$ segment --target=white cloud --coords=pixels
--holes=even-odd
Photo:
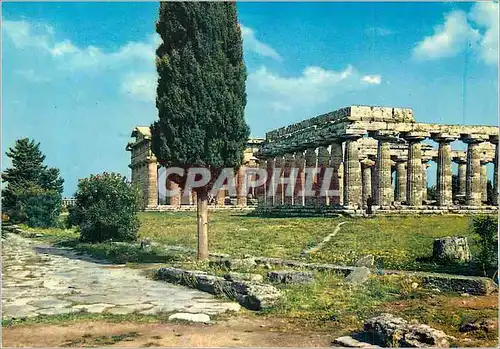
[[[477,2],[471,8],[468,14],[463,11],[457,10],[449,13],[445,15],[443,24],[435,27],[433,35],[425,37],[422,41],[418,42],[413,51],[413,57],[419,60],[433,60],[455,56],[470,47],[472,51],[487,64],[497,64],[498,60],[499,23],[498,10],[498,3],[490,2]]]
[[[114,51],[107,52],[101,48],[94,46],[79,47],[67,39],[61,41],[55,40],[55,33],[52,27],[29,22],[25,20],[13,21],[3,19],[3,27],[5,35],[13,44],[15,48],[22,50],[27,49],[32,51],[36,49],[54,60],[56,70],[61,73],[71,74],[76,71],[89,71],[114,70],[118,72],[122,80],[122,92],[126,92],[130,96],[142,100],[151,100],[151,94],[155,92],[154,83],[155,79],[155,50],[161,40],[158,35],[154,34],[142,42],[128,42]],[[16,73],[33,82],[44,82],[48,80],[39,78],[39,74],[31,68]],[[128,72],[124,77],[120,70]]]
[[[44,77],[38,74],[32,69],[22,70],[20,69],[15,71],[15,75],[16,74],[27,80],[31,82],[38,83],[46,82],[50,81],[50,79],[46,77]]]
[[[493,64],[498,64],[499,32],[499,7],[498,3],[490,2],[478,2],[473,5],[469,14],[469,19],[475,23],[480,28],[484,30],[484,33],[477,48],[477,50],[480,56],[486,63]]]
[[[382,78],[378,75],[361,75],[353,66],[349,65],[345,69],[337,71],[324,69],[324,68],[312,66],[305,68],[300,76],[285,77],[271,72],[264,66],[249,74],[247,81],[247,89],[249,97],[249,103],[259,103],[261,107],[266,107],[271,109],[275,112],[285,112],[297,108],[303,108],[307,109],[315,107],[330,100],[334,96],[346,92],[359,90],[374,84],[380,84]]]
[[[362,79],[363,81],[368,83],[370,84],[374,84],[378,85],[381,84],[382,78],[380,75],[364,75]]]
[[[251,28],[240,25],[243,41],[243,46],[244,50],[247,50],[258,54],[265,57],[269,57],[280,62],[284,60],[282,58],[277,52],[277,51],[270,46],[260,41],[256,37],[256,32]]]
[[[454,56],[462,51],[469,45],[475,46],[480,38],[478,31],[470,27],[467,21],[467,16],[465,12],[458,10],[448,13],[445,17],[445,21],[443,25],[439,25],[434,28],[434,34],[426,37],[416,45],[413,52],[414,58],[422,60],[430,60]]]
[[[141,74],[130,74],[126,76],[122,82],[121,89],[122,93],[131,95],[137,99],[142,100],[148,102],[154,102],[156,95],[157,78],[155,74],[145,73]]]

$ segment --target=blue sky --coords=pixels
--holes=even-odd
[[[245,115],[253,136],[263,137],[266,131],[351,104],[412,107],[418,122],[498,125],[498,3],[447,3],[238,3],[238,13],[243,32],[245,59],[248,72],[247,86],[248,100]],[[134,125],[149,125],[157,116],[154,100],[156,77],[153,54],[158,42],[154,26],[158,9],[158,3],[2,3],[2,70],[3,74],[2,145],[4,151],[20,137],[30,137],[40,141],[49,165],[59,167],[65,180],[65,195],[72,196],[78,179],[102,171],[116,171],[129,176],[129,154],[124,149]],[[2,154],[2,168],[9,165],[8,159]],[[431,167],[428,180],[434,178]]]

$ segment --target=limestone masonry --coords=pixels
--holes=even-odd
[[[249,139],[244,164],[236,175],[237,205],[243,207],[247,205],[247,198],[257,198],[259,208],[333,206],[343,209],[362,209],[372,205],[377,209],[391,209],[403,206],[414,209],[431,204],[427,199],[427,169],[431,160],[437,162],[437,201],[432,205],[444,210],[459,207],[472,211],[482,210],[487,199],[487,164],[492,162],[494,166],[494,203],[498,204],[498,148],[499,128],[495,126],[471,125],[452,125],[416,122],[412,109],[406,108],[363,106],[350,106],[268,132],[265,139]],[[151,135],[148,127],[136,127],[132,133],[136,140],[127,145],[127,150],[131,151],[132,180],[143,188],[145,208],[154,209],[159,207],[158,188],[158,164],[150,148]],[[247,180],[245,170],[249,167],[259,167],[271,174],[277,169],[281,169],[281,177],[268,176],[267,182],[249,195],[241,192],[242,183]],[[305,196],[303,191],[306,180],[306,167],[318,170],[312,181],[314,190],[318,191],[317,196]],[[332,174],[329,190],[333,191],[334,195],[321,193],[323,175],[328,168]],[[452,198],[452,161],[457,164],[459,194]],[[175,206],[195,204],[192,194],[189,200],[171,197],[167,204]],[[450,143],[458,139],[467,144],[467,151],[452,150]],[[219,206],[231,201],[222,189],[215,201]],[[437,148],[422,142],[429,138],[438,144]],[[293,196],[284,195],[285,187],[291,186]],[[282,182],[282,178],[295,178],[291,183]],[[167,187],[177,185],[167,180]]]

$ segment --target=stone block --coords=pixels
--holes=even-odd
[[[466,262],[470,261],[471,257],[470,251],[466,237],[446,237],[442,238],[434,239],[433,250],[433,258],[438,261],[447,262],[451,261],[460,262]]]
[[[339,337],[334,340],[334,344],[335,344],[342,347],[365,348],[380,348],[380,346],[378,346],[368,343],[357,340],[350,336],[342,336],[344,337]]]
[[[371,273],[369,269],[366,267],[356,267],[344,280],[344,282],[351,284],[361,284],[365,282],[368,278]]]
[[[314,281],[314,276],[312,272],[302,271],[281,270],[279,271],[272,271],[267,274],[269,281],[275,283],[293,284],[302,283],[309,283]]]
[[[374,256],[370,254],[360,258],[355,264],[356,267],[364,267],[362,266],[369,268],[373,267],[374,263]]]
[[[179,320],[192,322],[201,323],[210,323],[210,318],[208,315],[204,314],[200,314],[182,313],[176,313],[171,315],[170,315],[168,319],[170,321]]]
[[[484,277],[463,276],[433,273],[429,273],[422,277],[422,287],[433,289],[436,288],[444,291],[448,291],[462,293],[466,292],[472,295],[487,295],[497,289],[497,285],[491,279]]]
[[[230,272],[223,275],[224,279],[225,279],[229,281],[235,281],[244,280],[249,281],[262,282],[263,280],[263,276],[259,274],[245,273]]]

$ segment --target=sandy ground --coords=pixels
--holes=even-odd
[[[87,321],[77,322],[65,325],[40,325],[18,326],[10,328],[3,328],[3,347],[48,347],[69,346],[73,347],[92,346],[139,347],[285,347],[297,346],[302,347],[323,347],[330,346],[333,338],[327,334],[315,333],[297,329],[287,328],[281,324],[273,324],[268,320],[251,318],[244,316],[238,316],[212,325],[171,323],[136,324],[132,323],[115,323]]]

